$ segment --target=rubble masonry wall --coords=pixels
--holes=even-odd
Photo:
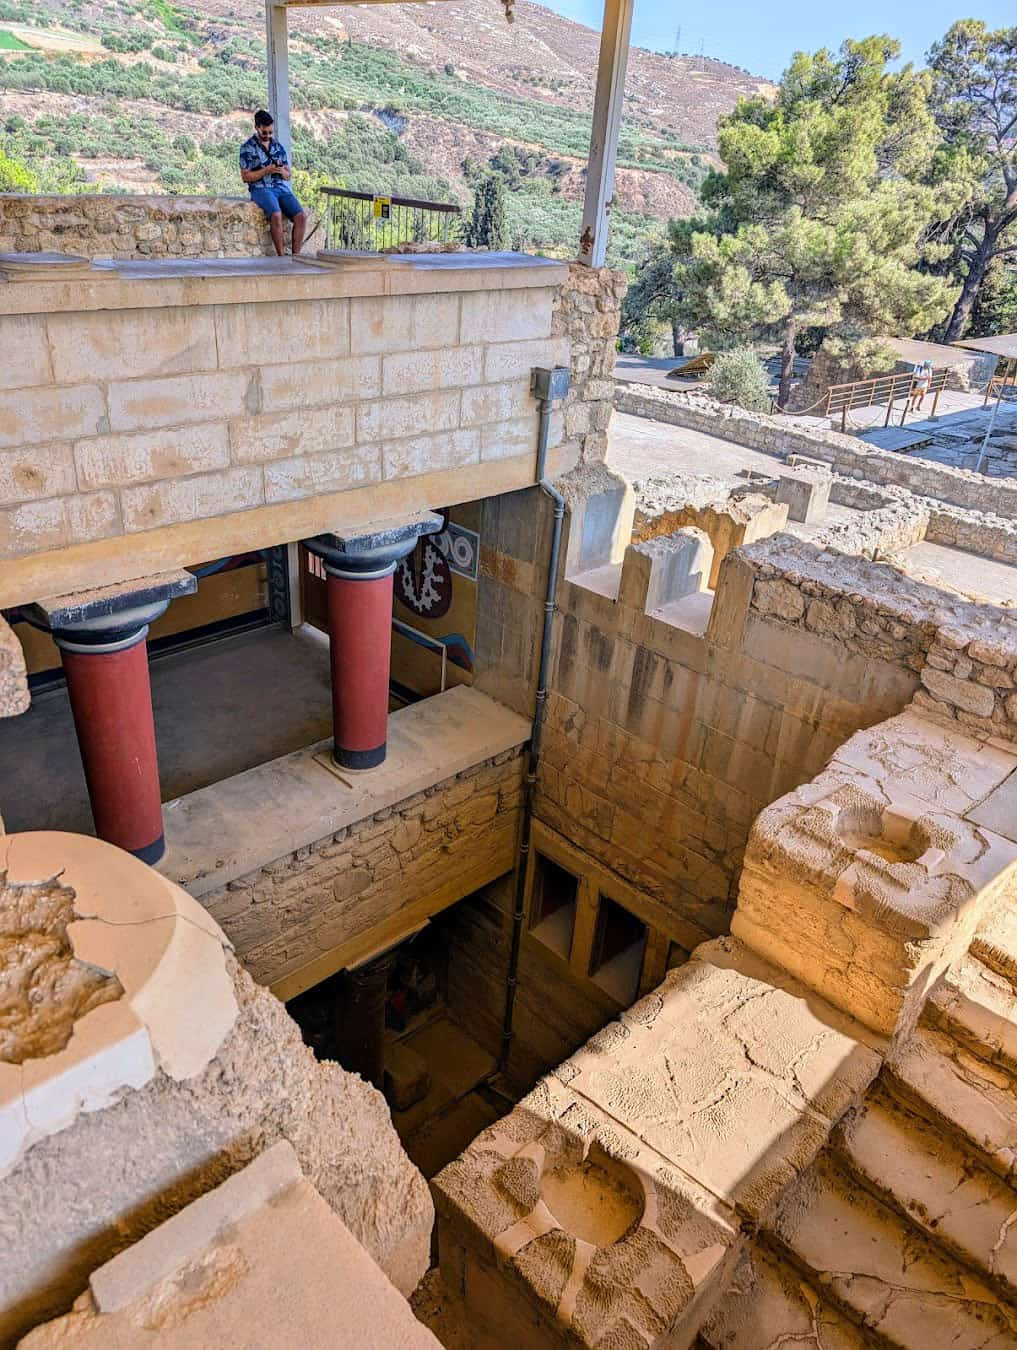
[[[274,253],[263,212],[245,196],[226,197],[90,194],[50,195],[0,194],[0,252],[58,251],[91,258],[137,259],[169,257],[240,257]]]
[[[696,430],[776,455],[799,455],[829,463],[836,473],[877,483],[901,485],[917,495],[929,497],[993,517],[1017,520],[1017,481],[994,478],[869,446],[852,436],[797,425],[789,419],[750,412],[717,401],[700,392],[681,393],[648,387],[618,384],[613,405],[619,411]]]
[[[410,926],[410,912],[422,920],[455,898],[511,870],[515,861],[523,761],[519,751],[509,751],[315,843],[301,848],[200,898],[234,944],[239,957],[258,983],[275,986],[282,980],[298,980],[303,988],[335,972],[339,965],[329,955],[368,934],[384,921]]]

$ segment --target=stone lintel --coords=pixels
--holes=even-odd
[[[148,621],[142,616],[149,610],[160,612],[174,599],[197,592],[197,578],[187,570],[175,569],[154,576],[121,582],[37,601],[30,607],[31,617],[52,631],[116,628],[137,619],[141,624]]]
[[[439,513],[427,510],[413,513],[407,516],[367,523],[361,527],[319,535],[304,542],[308,550],[323,560],[327,567],[357,571],[382,566],[400,559],[410,552],[421,536],[438,532],[444,520]]]

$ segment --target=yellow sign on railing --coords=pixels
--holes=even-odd
[[[374,196],[372,204],[373,208],[373,215],[376,219],[389,220],[391,216],[391,198]]]

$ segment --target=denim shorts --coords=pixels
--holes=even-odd
[[[250,198],[262,209],[267,218],[278,212],[282,212],[290,220],[305,210],[285,181],[271,187],[264,180],[249,186]]]

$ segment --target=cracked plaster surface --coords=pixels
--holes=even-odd
[[[126,1089],[139,1089],[159,1071],[178,1081],[193,1077],[208,1064],[236,1019],[237,1007],[225,962],[226,939],[210,916],[187,894],[135,858],[100,840],[57,832],[33,832],[0,838],[0,869],[5,877],[3,925],[18,924],[19,899],[35,892],[60,899],[64,947],[50,981],[38,980],[29,992],[35,1003],[27,1026],[14,1004],[11,1021],[21,1024],[21,1050],[43,1049],[42,1054],[20,1053],[20,1062],[0,1063],[0,1176],[14,1167],[33,1142],[70,1126],[81,1112],[105,1109]],[[0,949],[8,981],[24,983],[26,942],[15,942]],[[47,936],[44,928],[31,936],[35,947]],[[54,1032],[47,1041],[36,1034],[47,1025]]]
[[[17,884],[8,882],[6,875],[0,871],[0,1062],[19,1065],[27,1060],[49,1056],[65,1049],[75,1022],[96,1007],[122,996],[123,990],[116,978],[74,956],[67,929],[73,918],[74,891],[55,879]]]
[[[745,1221],[754,1226],[788,1184],[810,1165],[839,1115],[862,1094],[879,1069],[878,1041],[729,938],[699,947],[693,958],[552,1073],[512,1113],[487,1131],[434,1181],[439,1212],[460,1241],[490,1258],[496,1252],[553,1317],[590,1345],[621,1326],[646,1345],[680,1325],[722,1284]],[[633,1169],[645,1185],[644,1217],[616,1244],[589,1249],[563,1230],[539,1198],[539,1176],[548,1166],[580,1165],[594,1143]],[[555,1231],[567,1240],[556,1245],[557,1278],[549,1276],[549,1261],[519,1259]]]
[[[923,1235],[850,1181],[826,1157],[783,1199],[774,1231],[777,1240],[797,1261],[820,1274],[823,1289],[867,1329],[895,1345],[948,1345],[957,1350],[1011,1350],[1017,1336],[1017,1310]]]
[[[862,1350],[869,1344],[859,1329],[833,1308],[795,1271],[761,1246],[753,1246],[742,1258],[731,1283],[714,1314],[701,1331],[701,1341],[712,1350]]]
[[[962,1148],[977,1154],[992,1170],[1011,1183],[1017,1180],[1017,1088],[1010,1074],[968,1052],[945,1033],[921,1026],[902,1044],[895,1046],[887,1063],[888,1080],[894,1093],[956,1138]]]
[[[981,1272],[1012,1300],[1017,1293],[1017,1193],[995,1173],[977,1163],[968,1152],[946,1139],[940,1129],[907,1111],[880,1091],[841,1124],[834,1140],[835,1150],[865,1187],[907,1213],[913,1223]]]

